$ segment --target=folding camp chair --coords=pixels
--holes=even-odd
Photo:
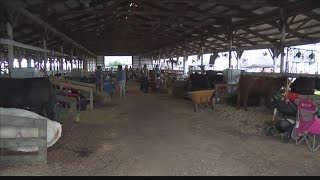
[[[295,132],[292,134],[294,139],[296,140],[296,145],[298,145],[305,141],[309,147],[311,152],[315,152],[316,151],[320,148],[320,144],[319,143],[316,147],[316,136],[320,136],[320,120],[317,116],[318,107],[316,103],[308,100],[300,100],[298,104],[297,118]],[[308,141],[312,141],[311,143]]]

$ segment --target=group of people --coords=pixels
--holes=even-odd
[[[133,78],[134,72],[132,68],[128,68],[128,66],[123,67],[122,65],[118,65],[117,80],[117,90],[118,88],[120,94],[120,98],[126,97],[126,83],[128,80]],[[149,75],[149,71],[147,67],[147,65],[144,65],[140,72],[141,81],[140,90],[144,92],[144,93],[148,93],[149,89],[149,80],[150,76]],[[98,66],[96,71],[94,75],[96,85],[97,93],[101,93],[102,92],[103,80],[103,75],[101,66]],[[160,88],[160,84],[161,76],[160,78],[161,72],[158,65],[157,64],[155,70],[156,88]]]
[[[149,85],[149,78],[150,78],[149,74],[149,70],[148,70],[146,65],[145,64],[141,71],[141,83],[140,90],[146,93],[148,93]],[[154,70],[154,74],[156,86],[155,88],[158,89],[160,88],[161,80],[161,71],[159,67],[159,65],[156,65],[155,69]]]
[[[125,91],[126,82],[129,78],[128,79],[129,74],[129,70],[127,66],[126,66],[124,70],[122,65],[118,65],[117,80],[117,87],[120,93],[120,98],[125,97],[126,97],[126,89]],[[103,79],[103,75],[101,66],[98,66],[96,71],[94,75],[95,79],[97,93],[102,93]]]

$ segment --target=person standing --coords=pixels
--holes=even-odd
[[[125,99],[126,95],[125,87],[126,83],[126,73],[123,69],[122,65],[118,65],[118,72],[117,76],[118,86],[120,94],[120,100],[123,96]]]
[[[142,75],[141,80],[141,89],[144,93],[148,93],[148,84],[149,74],[149,70],[147,68],[146,64],[145,64],[141,71],[141,77]]]
[[[103,80],[103,76],[101,66],[97,66],[97,69],[95,73],[94,74],[95,81],[96,85],[96,91],[97,93],[101,93],[102,91]]]
[[[127,82],[130,78],[129,73],[129,69],[127,64],[125,67],[126,79]]]
[[[159,66],[160,65],[156,65],[155,72],[156,87],[156,89],[160,88],[161,76],[161,72]]]
[[[134,71],[130,65],[129,72],[130,77],[129,75],[130,79],[133,79],[134,73]]]

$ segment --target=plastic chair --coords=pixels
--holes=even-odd
[[[293,135],[293,136],[296,141],[296,145],[298,145],[305,141],[309,147],[310,151],[314,152],[318,150],[320,148],[320,144],[316,146],[316,136],[320,136],[320,120],[317,116],[317,112],[318,108],[316,103],[308,100],[300,100],[298,104],[297,118],[295,131]],[[311,143],[310,144],[309,139],[311,139]],[[300,140],[298,139],[301,138]]]

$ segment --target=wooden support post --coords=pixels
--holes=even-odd
[[[152,67],[154,67],[153,60],[153,55],[151,58],[151,63]]]
[[[71,48],[71,53],[70,51],[71,55],[71,60],[70,61],[71,65],[71,69],[70,70],[74,69],[73,68],[73,64],[74,66],[73,62],[74,58],[73,60],[73,48]]]
[[[164,58],[164,62],[166,65],[166,57],[165,52],[163,56]],[[168,66],[168,68],[169,68],[169,67]]]
[[[87,59],[85,59],[82,61],[83,65],[83,70],[86,77],[88,73],[88,64]]]
[[[14,61],[14,57],[13,53],[14,54],[13,46],[14,45],[10,44],[8,46],[8,60],[9,74],[11,77],[11,70],[12,70],[14,66],[13,65]],[[7,22],[7,33],[10,40],[13,40],[13,28],[11,23],[9,22]]]
[[[204,46],[203,42],[204,44],[203,38],[201,38],[201,42],[200,47],[201,49],[200,50],[201,56],[200,54],[201,62],[201,66],[203,66],[204,56]]]
[[[183,74],[186,74],[186,63],[188,60],[188,58],[186,54],[183,58]]]
[[[280,53],[280,51],[275,47],[273,48],[271,48],[272,55],[273,61],[273,71],[275,74],[276,71],[277,65],[276,61],[277,63],[277,58],[279,57]]]
[[[232,66],[232,50],[233,44],[232,39],[233,38],[229,39],[229,67],[231,70]]]
[[[66,59],[65,63],[66,65],[66,69],[64,70],[71,71],[72,69],[72,60],[73,62],[72,58],[70,59]],[[70,69],[68,69],[68,61],[71,65]]]
[[[18,67],[21,68],[22,66],[22,61],[23,57],[22,52],[23,50],[19,48],[17,48],[17,51],[16,58],[18,61]]]
[[[44,66],[43,67],[44,71],[47,71],[47,64],[48,60],[47,55],[46,49],[47,51],[47,41],[45,37],[43,40],[43,48],[45,49],[44,56]]]
[[[183,65],[183,74],[185,74],[186,68],[186,62],[188,59],[186,50],[184,54]]]
[[[242,56],[244,51],[242,50],[237,50],[237,69],[238,69],[242,68],[240,66],[240,60]]]
[[[27,68],[31,68],[31,61],[32,57],[30,56],[28,57],[27,58]]]
[[[281,10],[281,17],[280,21],[281,25],[281,37],[280,44],[281,58],[280,69],[280,73],[284,73],[285,65],[285,58],[284,45],[286,38],[285,39],[286,33],[286,27],[287,23],[286,10],[287,9],[283,8]]]
[[[64,51],[63,45],[62,47],[61,45],[61,50],[62,56],[60,60],[60,69],[58,70],[63,71],[64,70],[63,66],[63,62],[64,56],[63,57]]]
[[[40,66],[40,57],[39,52],[36,52],[35,55],[34,63],[35,67],[37,67],[39,70]]]
[[[232,54],[233,42],[233,38],[232,23],[232,19],[230,18],[228,18],[226,28],[227,26],[227,39],[229,42],[229,67],[231,70],[232,66]]]
[[[171,60],[171,67],[173,71],[174,69],[174,64],[173,66],[174,62],[173,64],[174,58],[170,58]]]
[[[0,54],[0,76],[2,73],[2,64],[4,60],[4,55],[1,51]]]
[[[48,59],[49,63],[49,71],[52,71],[52,57],[51,55]]]

